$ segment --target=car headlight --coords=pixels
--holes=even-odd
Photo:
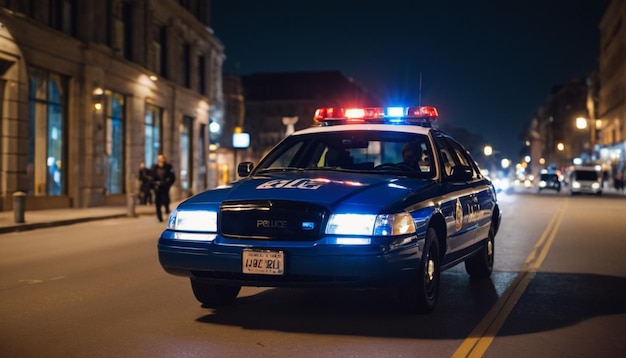
[[[170,229],[180,231],[209,232],[217,232],[217,212],[213,211],[197,210],[173,210],[170,214],[167,227]]]
[[[416,233],[415,224],[411,215],[405,212],[394,214],[381,214],[377,215],[371,214],[334,214],[330,216],[326,229],[326,234],[343,235],[364,235],[389,236]]]
[[[572,188],[573,188],[577,189],[581,187],[581,184],[578,182],[577,181],[573,181],[572,184]]]
[[[592,184],[592,188],[597,190],[598,189],[600,188],[600,183],[596,183],[598,182]]]

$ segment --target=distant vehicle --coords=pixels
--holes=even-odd
[[[589,166],[578,166],[571,169],[570,174],[569,173],[570,193],[571,195],[584,194],[591,194],[602,195],[602,178],[600,170],[598,168]]]
[[[255,168],[251,162],[239,163],[238,174],[242,179],[225,186],[197,194],[183,202],[170,215],[167,227],[158,240],[159,262],[168,273],[189,278],[194,296],[207,308],[234,303],[242,286],[273,287],[389,287],[397,290],[400,304],[406,312],[427,313],[434,309],[438,301],[441,272],[463,262],[467,273],[474,278],[491,276],[494,260],[494,239],[500,226],[501,214],[494,187],[464,147],[450,136],[431,126],[438,115],[434,107],[388,108],[323,108],[316,111],[316,126],[293,133],[276,145]]]
[[[554,190],[558,193],[560,192],[562,187],[562,183],[560,178],[558,174],[545,172],[546,173],[540,173],[538,187],[538,193],[546,189],[550,190]]]

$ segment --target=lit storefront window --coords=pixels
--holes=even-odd
[[[65,113],[67,80],[61,75],[34,68],[29,68],[29,139],[27,172],[32,180],[29,184],[28,193],[32,195],[40,195],[59,196],[66,193],[66,170],[64,166],[66,157],[65,132],[66,117]]]
[[[157,162],[157,157],[161,149],[161,116],[162,112],[160,108],[151,104],[147,104],[146,107],[144,130],[145,139],[144,150],[145,156],[144,158],[146,167],[150,167]]]
[[[191,140],[192,136],[193,117],[184,116],[182,121],[180,147],[181,158],[180,167],[180,177],[181,189],[185,191],[191,189],[191,172],[192,164],[191,162],[193,157]]]
[[[108,166],[107,181],[106,185],[108,194],[120,194],[124,192],[124,125],[125,121],[124,108],[124,96],[110,91],[106,91],[106,99],[107,103],[106,116],[106,151],[108,159]]]

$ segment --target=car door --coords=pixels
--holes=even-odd
[[[496,200],[495,193],[490,182],[481,172],[476,162],[466,150],[457,142],[449,138],[454,144],[456,154],[472,167],[472,177],[468,185],[472,188],[471,200],[469,205],[470,211],[467,221],[468,226],[472,227],[475,232],[473,242],[477,243],[482,239],[487,238],[489,229],[491,224],[491,219]]]
[[[463,250],[472,245],[475,241],[476,230],[478,226],[475,221],[478,199],[471,184],[476,178],[476,171],[463,153],[467,153],[459,144],[442,135],[435,138],[440,155],[442,177],[441,181],[444,194],[440,207],[445,216],[447,228],[447,250],[450,259],[454,259],[463,254]]]

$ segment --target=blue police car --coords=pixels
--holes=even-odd
[[[323,108],[315,111],[316,126],[293,133],[278,144],[254,167],[250,162],[239,163],[238,172],[241,179],[226,186],[200,193],[181,203],[170,215],[167,226],[158,240],[159,262],[168,273],[189,278],[194,295],[206,308],[234,303],[242,286],[273,287],[390,287],[397,290],[399,303],[409,313],[427,313],[434,309],[438,301],[441,272],[463,262],[468,274],[475,277],[490,277],[494,261],[494,238],[500,225],[501,213],[494,188],[462,145],[432,125],[438,114],[435,107],[422,106],[401,108]]]

